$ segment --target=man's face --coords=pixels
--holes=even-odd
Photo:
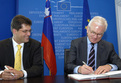
[[[22,28],[17,31],[16,29],[13,29],[13,38],[18,44],[23,43],[25,43],[29,41],[29,37],[31,33],[31,26],[30,25],[22,24]]]
[[[87,31],[89,40],[91,41],[89,42],[95,43],[99,42],[101,39],[104,33],[105,28],[103,27],[105,26],[100,26],[94,23],[92,23],[90,27],[88,25]]]

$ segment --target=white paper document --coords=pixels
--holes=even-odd
[[[82,74],[68,74],[68,78],[69,77],[73,79],[81,81],[82,79],[82,81],[85,80],[90,80],[103,79],[108,79],[121,78],[121,70],[117,71],[111,71],[104,74],[95,75],[95,74],[84,75]]]

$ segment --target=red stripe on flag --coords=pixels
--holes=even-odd
[[[43,32],[42,34],[42,41],[41,46],[43,47],[44,53],[44,58],[45,62],[47,65],[52,75],[56,75],[57,70],[56,65],[56,60],[55,56],[52,45],[45,35],[44,34]]]
[[[48,16],[44,17],[46,18],[53,16],[52,15]]]

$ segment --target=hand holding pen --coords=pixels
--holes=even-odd
[[[3,66],[5,67],[5,71],[4,69],[2,76],[2,79],[7,80],[13,80],[18,79],[23,77],[24,75],[23,71],[20,71],[13,68],[9,66]]]
[[[84,74],[92,74],[94,72],[92,68],[93,67],[88,66],[84,61],[81,62],[85,65],[80,66],[78,70],[79,73]]]
[[[5,69],[9,70],[6,65],[5,67],[4,65]],[[11,73],[12,76],[15,76],[13,75],[15,74]]]

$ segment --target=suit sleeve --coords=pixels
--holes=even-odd
[[[28,65],[26,65],[25,71],[27,71],[27,77],[41,76],[43,75],[43,61],[42,63],[43,56],[41,54],[41,44],[39,43],[35,43],[31,45],[30,50],[29,61],[27,61],[28,63]]]
[[[112,45],[111,43],[111,48],[112,48],[109,55],[110,55],[110,60],[112,64],[117,65],[117,66],[120,71],[121,67],[121,59],[120,58],[116,53],[114,49],[113,43]]]

